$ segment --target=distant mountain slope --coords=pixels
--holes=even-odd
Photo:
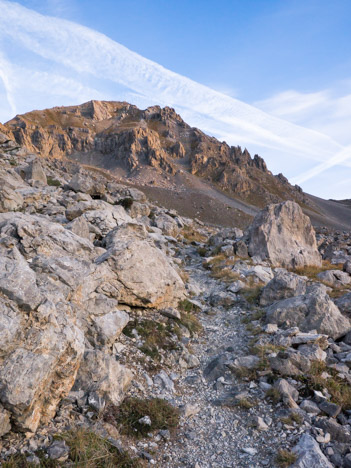
[[[4,126],[12,133],[17,142],[46,157],[60,158],[69,157],[84,163],[107,169],[122,174],[132,181],[148,185],[161,186],[165,188],[182,186],[188,178],[187,174],[201,178],[227,194],[240,199],[255,206],[263,206],[269,203],[289,199],[297,200],[302,205],[309,203],[308,199],[299,187],[290,185],[286,178],[281,174],[274,176],[267,168],[263,159],[256,155],[252,158],[247,150],[243,150],[239,147],[232,147],[191,127],[171,108],[155,106],[142,110],[125,102],[91,101],[81,105],[68,107],[61,107],[40,111],[33,111],[23,115],[17,116]]]

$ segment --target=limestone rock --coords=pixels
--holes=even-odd
[[[290,327],[298,327],[301,331],[308,332],[315,329],[319,333],[325,334],[336,339],[346,334],[351,328],[351,324],[349,320],[341,314],[339,310],[326,293],[324,287],[316,287],[313,292],[304,295],[286,299],[276,302],[267,308],[266,323],[275,323],[279,326]]]
[[[176,307],[180,299],[184,297],[185,290],[183,282],[176,271],[170,264],[164,253],[153,245],[148,239],[145,229],[141,226],[128,224],[114,230],[106,237],[107,251],[95,261],[99,264],[106,262],[114,272],[120,285],[119,294],[119,301],[134,306],[152,307],[159,308]]]
[[[10,417],[10,413],[6,410],[0,405],[0,438],[11,430]]]
[[[300,439],[298,444],[293,450],[298,458],[296,462],[290,467],[292,468],[333,468],[333,466],[328,460],[325,456],[320,449],[319,445],[311,435],[304,433]]]
[[[343,287],[351,283],[351,277],[348,273],[338,270],[329,270],[322,272],[317,275],[318,279],[324,282],[333,287],[338,288]]]
[[[24,201],[22,195],[18,192],[14,190],[11,186],[0,181],[0,212],[16,211],[20,209],[23,205]]]
[[[334,299],[334,302],[342,313],[348,317],[351,318],[351,292],[350,292],[336,299]]]
[[[156,217],[154,221],[154,225],[161,230],[164,235],[175,237],[179,234],[179,228],[177,222],[170,216],[164,213],[162,213]]]
[[[73,389],[77,391],[82,390],[86,393],[94,392],[101,397],[115,405],[119,405],[123,398],[125,392],[129,386],[133,375],[131,371],[117,362],[114,356],[106,354],[98,350],[87,350],[84,355]]]
[[[127,313],[119,310],[115,310],[105,314],[93,317],[94,327],[96,330],[96,342],[104,345],[108,345],[113,344],[121,333],[123,329],[127,324],[129,320],[129,317]]]
[[[33,320],[23,320],[22,341],[16,348],[5,355],[0,370],[0,400],[4,407],[11,412],[12,421],[18,429],[35,432],[40,422],[47,422],[55,413],[57,405],[62,398],[67,394],[73,385],[84,349],[83,333],[72,323],[71,318],[57,313],[51,317],[51,321],[38,327]]]
[[[291,201],[287,201],[276,205],[269,205],[257,215],[248,230],[248,240],[249,254],[252,256],[258,255],[264,260],[269,260],[273,266],[281,266],[287,268],[294,268],[309,265],[321,266],[321,257],[318,251],[316,242],[315,233],[309,218],[303,214],[299,205]]]
[[[260,298],[260,305],[266,306],[271,304],[276,301],[277,301],[291,297],[305,294],[306,290],[306,280],[308,279],[287,271],[283,269],[276,269],[274,278],[263,288]]]
[[[34,309],[38,306],[42,299],[41,294],[38,289],[36,282],[36,276],[34,272],[29,266],[16,247],[8,249],[4,248],[0,248],[0,291],[6,294],[9,298],[14,300],[21,306],[27,309]]]
[[[38,158],[35,158],[28,166],[25,170],[25,178],[27,181],[38,182],[44,185],[48,184],[47,183],[47,177],[40,162]]]

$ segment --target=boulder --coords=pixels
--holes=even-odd
[[[88,350],[84,353],[84,357],[80,366],[77,378],[74,384],[73,390],[77,391],[82,390],[87,394],[94,392],[100,397],[115,405],[120,405],[125,393],[131,382],[133,374],[130,370],[117,362],[114,356],[106,354],[99,350]]]
[[[179,234],[179,227],[175,219],[168,215],[164,213],[161,214],[155,217],[154,221],[154,225],[161,230],[164,235],[175,237]]]
[[[338,270],[327,270],[317,274],[317,278],[321,281],[322,281],[335,288],[339,288],[349,284],[351,283],[351,277],[348,273]]]
[[[10,413],[1,406],[3,405],[0,405],[0,438],[11,430],[10,417]]]
[[[128,215],[123,207],[119,205],[115,206],[108,205],[108,209],[98,210],[91,210],[87,211],[82,215],[87,222],[98,228],[102,235],[104,236],[113,229],[117,226],[127,223],[132,222],[132,218]]]
[[[65,226],[65,227],[71,231],[75,234],[86,239],[90,240],[90,236],[89,225],[86,220],[84,216],[78,216],[80,217],[76,218]]]
[[[336,299],[334,299],[334,302],[341,312],[342,313],[348,317],[351,318],[351,292],[348,293]]]
[[[25,172],[25,180],[34,182],[38,182],[44,185],[48,184],[47,183],[47,178],[42,166],[40,162],[36,157],[27,167],[24,172]]]
[[[306,373],[311,368],[311,363],[309,359],[302,354],[290,348],[286,351],[281,351],[275,356],[269,357],[269,360],[271,368],[282,375],[292,376],[297,375],[302,375]]]
[[[121,333],[123,329],[127,324],[129,320],[129,316],[125,311],[116,310],[107,313],[103,315],[93,316],[94,329],[96,330],[96,343],[104,345],[110,345],[114,343],[117,339]]]
[[[276,269],[274,278],[263,288],[260,298],[260,305],[265,306],[269,305],[277,301],[288,298],[305,294],[306,290],[306,284],[307,278],[295,274],[287,271],[283,269]]]
[[[21,306],[27,310],[34,309],[38,306],[42,299],[41,293],[40,293],[36,283],[36,276],[34,272],[29,266],[27,262],[20,253],[16,247],[6,249],[3,245],[0,249],[0,291],[15,301]]]
[[[2,364],[0,368],[0,402],[11,414],[11,420],[18,430],[35,432],[40,422],[48,422],[54,415],[59,401],[68,394],[73,384],[84,350],[84,338],[82,332],[75,326],[66,308],[58,309],[51,303],[49,316],[40,306],[37,313],[28,317],[13,306],[6,314],[7,320],[10,326],[7,337],[13,340],[7,350],[2,350]]]
[[[86,174],[79,172],[78,171],[71,179],[66,186],[67,188],[76,192],[81,192],[86,193],[92,195],[99,196],[105,193],[105,185],[95,181],[90,177]]]
[[[349,274],[351,274],[351,262],[350,260],[346,260],[348,261],[344,262],[343,267],[343,271]]]
[[[288,201],[274,205],[269,205],[257,215],[247,232],[248,246],[250,256],[258,256],[265,260],[269,260],[273,266],[279,266],[287,268],[294,268],[306,266],[306,265],[321,266],[321,257],[318,251],[314,230],[308,217],[304,215],[300,207],[296,202]]]
[[[97,264],[107,263],[114,273],[119,284],[119,301],[130,305],[163,309],[169,307],[176,307],[180,299],[184,297],[185,291],[184,284],[176,271],[170,264],[164,253],[154,245],[148,236],[144,226],[140,225],[127,224],[111,231],[105,240],[108,250],[96,260]]]
[[[293,468],[333,468],[333,466],[328,460],[325,456],[320,449],[319,445],[311,435],[305,432],[300,439],[297,445],[292,451],[297,455],[297,459],[295,463],[290,467]]]
[[[325,334],[335,339],[342,337],[351,329],[351,323],[347,318],[342,315],[337,307],[326,293],[324,288],[321,284],[308,294],[282,300],[274,303],[266,309],[266,323],[275,323],[280,327],[297,327],[305,333],[315,329],[319,333]]]

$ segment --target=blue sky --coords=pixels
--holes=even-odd
[[[351,198],[351,140],[351,1],[341,0],[327,1],[255,0],[237,1],[133,0],[123,1],[33,0],[13,2],[0,0],[0,121],[4,121],[19,113],[35,108],[77,103],[90,99],[126,99],[142,107],[156,103],[173,106],[192,124],[232,144],[239,144],[263,156],[274,173],[282,172],[309,192],[328,198]],[[60,17],[70,22],[60,22]]]

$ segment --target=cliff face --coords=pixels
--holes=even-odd
[[[101,165],[101,155],[110,169],[115,166],[124,167],[131,176],[145,167],[152,167],[171,175],[177,174],[179,170],[188,172],[213,183],[223,190],[258,206],[274,201],[289,199],[304,201],[304,196],[299,188],[291,186],[282,175],[274,176],[267,168],[263,159],[256,155],[252,158],[245,148],[244,152],[239,146],[232,147],[191,127],[171,108],[155,106],[142,110],[125,102],[91,101],[80,106],[58,107],[42,111],[34,111],[14,118],[6,124],[6,130],[11,132],[18,143],[27,147],[30,151],[37,152],[46,157],[59,158],[71,156],[79,160],[80,156],[89,155],[92,164]]]

